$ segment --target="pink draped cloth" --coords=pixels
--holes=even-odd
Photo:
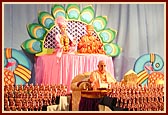
[[[73,54],[62,54],[62,57],[60,58],[53,54],[51,55],[46,55],[38,57],[37,57],[35,65],[36,83],[41,84],[41,83],[46,84],[64,84],[68,86],[68,94],[70,91],[70,85],[73,78],[77,75],[81,73],[93,71],[97,69],[98,62],[101,60],[103,60],[105,61],[107,65],[106,67],[109,72],[114,76],[114,70],[112,58],[105,55],[97,54],[77,54],[79,55]]]

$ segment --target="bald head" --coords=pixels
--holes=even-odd
[[[103,64],[105,64],[105,61],[104,60],[100,60],[98,64],[98,65]]]

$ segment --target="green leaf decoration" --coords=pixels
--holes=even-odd
[[[113,41],[115,39],[117,32],[109,28],[108,29],[102,30],[99,34],[100,37],[102,42],[105,43],[109,43]]]
[[[45,36],[47,32],[41,25],[34,23],[33,24],[29,24],[27,27],[28,32],[31,37],[36,39],[40,40],[44,39],[44,35]]]
[[[102,16],[100,16],[96,17],[93,21],[92,24],[97,32],[98,32],[106,28],[107,22],[107,18]]]
[[[73,19],[78,20],[80,14],[80,10],[79,5],[73,4],[68,4],[67,9],[66,8],[67,15],[69,19]]]
[[[118,56],[119,55],[121,50],[119,46],[117,44],[113,43],[105,43],[104,45],[104,49],[106,53],[106,55],[113,56],[111,57]]]
[[[58,16],[62,16],[66,18],[66,15],[64,7],[61,5],[55,4],[57,5],[55,5],[51,8],[51,12],[54,18],[56,19]]]
[[[94,11],[92,6],[88,6],[84,8],[83,8],[80,15],[80,20],[88,24],[91,23],[92,19],[93,21],[94,15]]]
[[[47,12],[40,12],[38,18],[39,23],[48,29],[49,29],[55,24],[53,16]]]
[[[31,54],[35,54],[41,52],[42,50],[42,42],[38,41],[40,40],[33,39],[29,39],[25,41],[24,41],[21,46],[25,51]]]

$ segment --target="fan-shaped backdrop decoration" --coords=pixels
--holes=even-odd
[[[67,30],[66,30],[70,38],[75,38],[79,41],[83,35],[84,36],[87,32],[86,31],[86,25],[93,25],[94,29],[94,33],[93,36],[98,37],[103,44],[105,46],[103,47],[106,53],[106,55],[111,56],[117,56],[121,53],[121,48],[116,43],[112,43],[115,38],[117,34],[116,30],[114,30],[110,28],[106,28],[108,21],[106,16],[99,16],[95,17],[94,18],[95,14],[93,7],[89,5],[80,10],[80,9],[79,5],[75,4],[68,4],[66,9],[61,4],[57,4],[52,6],[51,10],[51,14],[43,11],[38,13],[38,22],[40,23],[36,23],[28,24],[27,29],[28,32],[30,36],[30,39],[23,42],[21,46],[23,49],[29,53],[34,54],[37,56],[40,56],[46,54],[52,54],[54,51],[56,47],[55,40],[56,35],[61,33],[60,32],[60,28],[56,25],[58,24],[54,24],[54,20],[59,16],[61,16],[65,17],[68,23],[67,24]]]
[[[71,19],[78,20],[78,19],[80,15],[80,7],[78,5],[74,4],[68,4],[66,11],[68,17],[66,18]]]
[[[86,24],[90,24],[94,17],[94,10],[92,6],[86,6],[86,7],[82,9],[80,16],[80,20],[83,22],[88,23]]]
[[[56,17],[61,16],[66,17],[66,13],[64,7],[61,5],[56,5],[58,4],[54,5],[51,9],[51,12],[54,18],[58,18]]]
[[[47,32],[45,28],[42,28],[44,27],[39,24],[33,23],[34,24],[29,24],[27,27],[28,32],[30,36],[32,39],[43,40]]]
[[[115,39],[117,32],[116,31],[109,28],[108,29],[102,30],[99,35],[101,39],[102,42],[105,43],[110,43]]]
[[[97,33],[98,32],[102,30],[105,29],[105,28],[107,24],[107,17],[106,17],[99,16],[97,17],[93,20],[92,24],[94,27]]]
[[[38,17],[40,18],[38,19],[40,24],[47,28],[48,29],[50,29],[55,23],[54,24],[54,19],[52,15],[47,12],[40,12]]]

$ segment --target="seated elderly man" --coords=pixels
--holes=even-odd
[[[95,111],[104,110],[103,107],[99,106],[99,102],[102,98],[103,97],[106,95],[106,91],[102,92],[98,90],[95,89],[102,88],[108,88],[108,84],[113,83],[117,82],[116,81],[114,77],[107,71],[106,70],[106,63],[102,60],[100,60],[98,64],[98,70],[94,70],[93,73],[92,71],[89,77],[89,81],[91,84],[91,86],[93,90],[94,91],[90,90],[83,90],[81,93],[81,97],[79,105],[79,111]]]
[[[98,64],[98,70],[93,71],[90,76],[91,88],[92,86],[93,90],[96,90],[98,88],[107,88],[108,86],[108,84],[112,83],[116,83],[116,79],[110,74],[111,73],[107,71],[106,68],[106,63],[102,60],[100,60]]]

